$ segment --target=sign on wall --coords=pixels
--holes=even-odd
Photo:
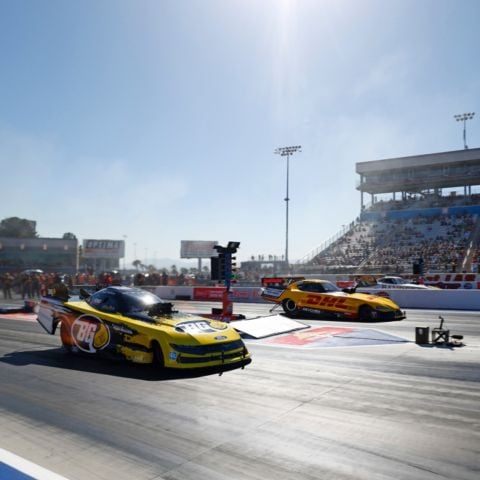
[[[124,257],[125,246],[125,242],[122,240],[105,240],[87,239],[83,239],[83,258],[119,258]]]
[[[218,241],[196,241],[182,240],[181,245],[180,258],[209,258],[213,256],[217,256],[216,250],[214,250],[214,246],[218,244]]]

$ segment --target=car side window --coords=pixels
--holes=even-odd
[[[298,286],[298,289],[302,291],[316,293],[322,293],[325,291],[324,290],[321,284],[313,283],[303,283]]]
[[[301,283],[297,285],[297,288],[301,291],[309,291],[309,284]]]
[[[97,292],[92,298],[90,302],[91,306],[101,311],[108,313],[113,313],[118,311],[118,302],[114,294],[107,292]]]

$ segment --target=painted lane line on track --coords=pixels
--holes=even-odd
[[[16,320],[25,321],[32,321],[32,322],[36,321],[37,315],[33,313],[13,313],[9,314],[0,314],[0,319]]]
[[[0,448],[0,479],[17,480],[28,480],[32,479],[39,480],[68,480],[66,478],[48,470],[6,450]]]

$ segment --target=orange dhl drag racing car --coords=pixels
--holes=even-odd
[[[341,290],[331,282],[323,280],[297,279],[285,285],[281,281],[274,283],[263,278],[262,284],[267,287],[262,289],[261,298],[281,305],[288,316],[297,316],[302,313],[326,315],[353,320],[363,320],[367,321],[382,320],[400,320],[406,317],[397,304],[390,299],[368,294],[358,293],[351,293]]]

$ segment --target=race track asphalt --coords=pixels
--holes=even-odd
[[[324,347],[321,340],[306,347],[247,339],[254,361],[243,370],[200,376],[158,372],[151,368],[64,355],[58,336],[48,336],[36,322],[0,318],[0,447],[72,480],[95,479],[241,480],[380,479],[480,479],[480,313],[411,311],[405,321],[361,324],[323,320],[305,320],[316,330],[324,327],[369,329],[401,339],[391,344]],[[438,327],[440,314],[445,318],[445,327],[464,336],[464,347],[416,345],[415,326]],[[250,317],[268,313],[268,305],[235,305],[236,311]],[[178,309],[204,312],[212,305],[178,302]]]

